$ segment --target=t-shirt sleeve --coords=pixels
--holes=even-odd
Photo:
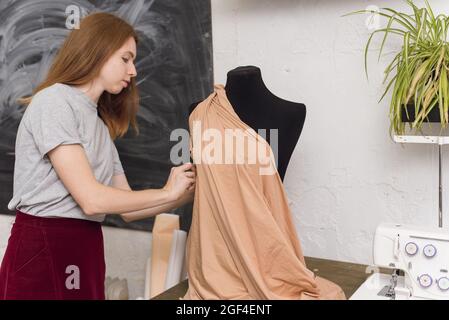
[[[29,126],[40,154],[42,158],[50,151],[60,145],[75,144],[82,144],[79,134],[77,122],[74,112],[70,106],[63,101],[44,99],[39,99],[35,105],[31,104],[27,108],[31,108],[28,120]]]
[[[119,154],[116,147],[114,143],[112,143],[113,155],[113,176],[119,175],[124,173],[124,170],[120,159]]]

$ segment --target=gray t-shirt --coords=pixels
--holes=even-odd
[[[105,185],[111,185],[113,175],[123,174],[123,170],[117,150],[110,136],[107,126],[97,114],[97,105],[86,95],[80,90],[68,85],[58,83],[40,91],[35,95],[25,111],[19,126],[16,139],[13,196],[8,205],[9,210],[17,210],[40,217],[60,217],[75,218],[103,222],[105,215],[87,216],[73,198],[60,180],[49,159],[47,153],[59,145],[74,144],[82,145],[97,181]]]

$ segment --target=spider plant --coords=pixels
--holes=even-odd
[[[389,34],[399,36],[403,42],[402,47],[385,69],[385,77],[383,83],[386,88],[379,101],[380,102],[391,89],[392,93],[390,108],[390,133],[405,134],[405,123],[409,123],[412,130],[421,131],[422,125],[427,119],[430,112],[434,108],[438,108],[441,128],[445,128],[448,124],[449,88],[448,82],[449,64],[449,45],[447,39],[449,20],[448,16],[441,14],[436,16],[427,0],[425,0],[425,7],[419,9],[412,0],[405,0],[412,10],[410,14],[400,12],[390,8],[382,8],[377,12],[366,10],[357,11],[352,13],[365,13],[378,14],[387,19],[386,27],[373,31],[368,40],[365,47],[365,72],[368,79],[368,51],[373,38],[378,33],[383,36],[379,52],[379,61]],[[414,106],[415,119],[410,119],[407,105]],[[403,121],[403,109],[408,121]]]

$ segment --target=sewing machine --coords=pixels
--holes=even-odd
[[[377,227],[374,238],[373,254],[375,267],[368,267],[367,272],[375,271],[349,299],[353,300],[396,300],[419,299],[440,299],[449,300],[449,231],[441,228],[419,227],[395,224],[382,224]],[[388,268],[393,270],[391,275],[378,272],[378,268]]]

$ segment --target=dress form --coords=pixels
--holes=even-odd
[[[277,162],[277,167],[281,180],[283,180],[291,157],[302,131],[306,115],[306,108],[304,104],[291,102],[280,98],[271,93],[264,83],[261,75],[261,71],[258,67],[252,66],[242,66],[229,71],[227,75],[227,81],[225,87],[226,95],[240,119],[257,132],[260,129],[266,129],[266,136],[265,138],[270,145],[270,129],[278,129],[278,146],[276,158]],[[190,106],[190,113],[191,113],[198,103],[195,103]]]

